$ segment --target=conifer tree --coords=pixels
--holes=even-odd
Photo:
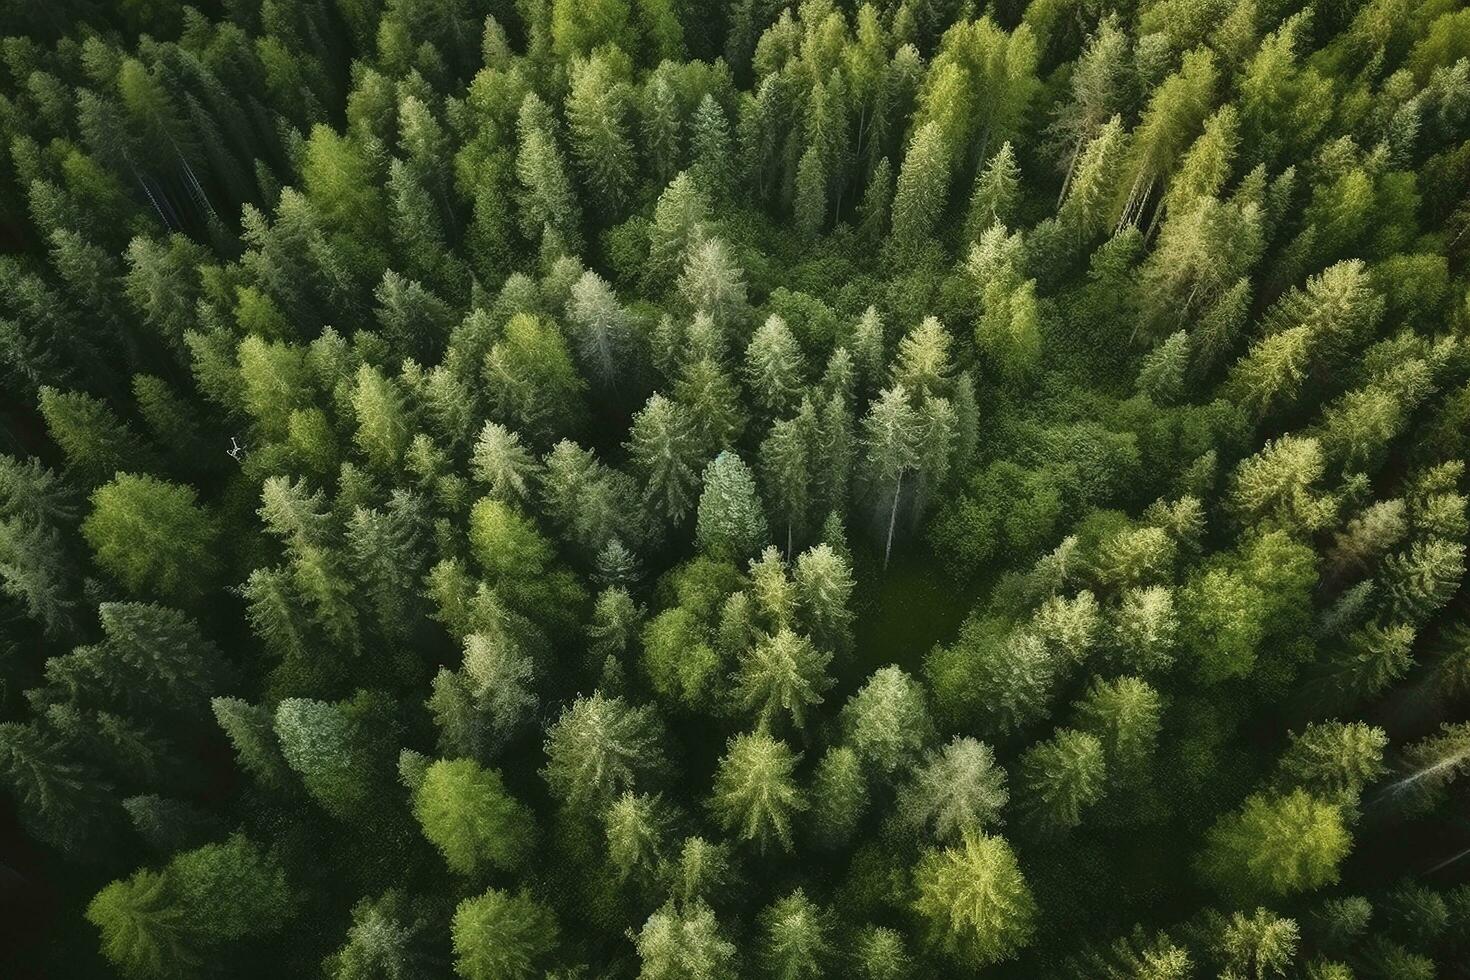
[[[1348,852],[1352,841],[1337,807],[1298,789],[1281,796],[1252,795],[1239,811],[1222,816],[1209,831],[1198,865],[1206,881],[1222,893],[1243,900],[1259,897],[1278,897],[1317,889],[1338,879],[1338,865]]]
[[[881,505],[886,504],[887,516],[884,554],[886,565],[891,553],[905,477],[917,466],[919,453],[917,416],[909,401],[908,392],[899,384],[882,391],[872,404],[862,423],[864,449],[869,485],[875,498]]]
[[[914,761],[932,734],[932,725],[919,684],[894,665],[876,670],[863,687],[849,698],[840,715],[844,742],[852,748],[862,760],[887,777]]]
[[[734,558],[743,558],[756,552],[768,539],[768,525],[756,493],[755,482],[747,465],[734,453],[722,452],[706,467],[702,479],[703,487],[698,506],[696,538],[701,548],[713,555]]]
[[[135,594],[154,594],[185,602],[198,598],[209,586],[219,564],[216,549],[216,531],[205,512],[197,504],[194,489],[146,475],[122,473],[93,493],[91,510],[81,529],[101,566]]]
[[[1043,832],[1065,831],[1079,825],[1084,810],[1099,799],[1104,789],[1106,761],[1102,743],[1095,735],[1070,729],[1060,729],[1049,739],[1031,746],[1021,758],[1019,802],[1028,821],[1036,829]]]
[[[608,216],[619,215],[636,176],[633,145],[628,131],[632,92],[608,57],[599,52],[584,61],[574,62],[566,106],[566,115],[571,143],[586,184],[598,209]]]
[[[597,693],[573,702],[548,729],[546,747],[547,764],[542,773],[556,796],[571,805],[609,800],[635,785],[641,772],[643,779],[658,778],[666,767],[661,741],[663,731],[651,707],[632,708],[623,699]]]
[[[997,768],[991,748],[976,739],[957,737],[941,749],[929,751],[909,783],[899,789],[898,811],[903,822],[930,833],[938,841],[958,840],[997,821],[1009,798],[1004,771]]]
[[[791,822],[794,814],[805,809],[807,804],[793,777],[798,758],[785,743],[762,731],[731,737],[717,768],[710,805],[717,820],[728,832],[765,850],[774,842],[789,851],[793,845]]]
[[[828,849],[840,848],[850,842],[869,806],[869,790],[862,763],[854,750],[843,745],[827,749],[813,773],[810,794],[811,806],[807,820],[810,835],[818,846]]]
[[[708,204],[687,170],[674,177],[660,195],[654,209],[652,225],[649,230],[650,248],[647,267],[650,282],[659,285],[669,282],[707,237]]]
[[[910,253],[932,234],[948,195],[951,161],[943,135],[937,123],[930,121],[916,130],[909,142],[898,177],[892,204],[892,229],[890,239],[893,248],[901,254]]]
[[[523,864],[534,830],[529,809],[508,794],[497,771],[484,769],[470,759],[438,760],[428,767],[414,794],[414,812],[426,836],[442,853],[450,869],[468,876],[485,866],[510,869]]]
[[[560,932],[552,912],[524,891],[513,894],[491,887],[481,895],[463,900],[455,910],[451,929],[455,960],[455,973],[466,980],[519,980],[537,975],[537,967],[555,947]]]
[[[693,508],[699,471],[699,447],[689,421],[674,403],[656,392],[635,416],[630,428],[628,449],[645,482],[644,498],[651,508],[672,524],[682,524]]]
[[[942,850],[928,850],[922,854],[914,872],[915,910],[927,924],[931,943],[956,962],[973,969],[1010,959],[1033,939],[1037,907],[1010,846],[1003,838],[969,833],[960,845]]]
[[[711,980],[733,980],[737,975],[737,948],[722,935],[712,910],[702,901],[696,901],[691,908],[680,909],[667,905],[653,913],[638,932],[634,942],[640,961],[639,980],[674,980],[685,977],[699,977]]]
[[[784,628],[773,635],[764,635],[741,657],[735,676],[734,695],[742,709],[755,715],[757,723],[764,728],[772,725],[779,715],[785,715],[797,730],[805,726],[807,708],[822,704],[822,692],[832,685],[825,672],[832,654],[814,648],[807,638]]]

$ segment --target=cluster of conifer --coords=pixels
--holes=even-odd
[[[1459,975],[1470,945],[1470,623],[1465,592],[1470,401],[1470,13],[1458,0],[515,0],[8,0],[0,3],[0,820],[14,833],[9,976],[730,980],[740,977],[1422,980]]]

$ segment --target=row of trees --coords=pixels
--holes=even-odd
[[[317,0],[104,6],[77,0],[13,13],[0,46],[1,209],[0,786],[26,836],[17,873],[61,900],[37,941],[15,943],[18,975],[733,978],[739,976],[1433,977],[1463,963],[1470,901],[1463,854],[1470,632],[1464,621],[1470,303],[1470,22],[1446,0],[1285,3],[775,4],[596,0]]]

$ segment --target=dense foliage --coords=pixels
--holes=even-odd
[[[1457,0],[803,0],[4,0],[0,5],[0,793],[8,977],[628,978],[1017,977],[1421,979],[1461,976],[1470,946],[1470,604],[1464,592],[1470,389],[1470,12]]]

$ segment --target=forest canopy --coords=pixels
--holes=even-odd
[[[965,978],[1424,980],[1461,976],[1470,957],[1470,602],[1465,583],[1470,404],[1470,13],[1459,0],[432,0],[0,0],[0,973],[7,977],[660,980]]]

